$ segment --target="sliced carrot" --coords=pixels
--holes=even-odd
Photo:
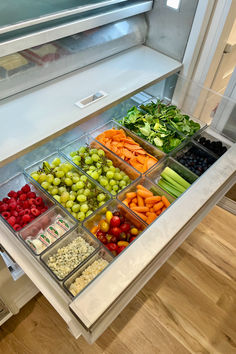
[[[157,202],[159,203],[155,204],[153,208],[155,212],[156,212],[161,209],[163,209],[161,208],[165,205],[164,204],[163,202]]]
[[[153,193],[147,190],[141,190],[141,189],[137,191],[137,194],[144,198],[152,197],[153,195]]]
[[[135,211],[136,214],[145,221],[147,220],[147,216],[145,214]]]
[[[158,196],[151,196],[153,197],[149,197],[145,199],[145,202],[148,203],[154,203],[158,202],[162,200],[162,197]]]
[[[144,206],[144,202],[143,198],[139,195],[137,193],[137,202],[139,207],[140,205],[140,207]]]
[[[149,208],[144,206],[135,206],[137,207],[133,207],[132,210],[137,211],[143,213],[150,211],[149,210]]]
[[[162,198],[162,200],[166,208],[170,206],[171,203],[169,202],[167,198],[163,195]]]
[[[137,193],[135,192],[130,192],[126,193],[126,198],[132,199],[136,197],[137,195]]]
[[[146,221],[149,225],[150,224],[156,219],[157,215],[154,213],[149,213],[149,214]]]

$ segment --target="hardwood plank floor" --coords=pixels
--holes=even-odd
[[[82,337],[76,341],[67,330],[66,325],[57,313],[42,295],[37,296],[21,310],[19,314],[13,317],[0,328],[0,354],[72,354],[76,353],[95,354],[105,353],[110,354],[152,354],[159,353],[170,354],[209,353],[232,354],[236,352],[236,217],[222,209],[215,207],[182,245],[153,277],[97,341],[92,345],[88,345]]]

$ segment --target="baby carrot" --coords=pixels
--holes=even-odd
[[[163,202],[157,202],[159,203],[155,204],[153,208],[155,212],[156,212],[161,209],[163,209],[161,208],[165,205],[164,204]]]
[[[129,207],[129,203],[127,199],[126,199],[122,201],[124,202],[123,203],[128,207]]]
[[[140,190],[138,189],[144,190],[148,190],[146,188],[141,185],[137,185],[137,189]]]
[[[149,214],[146,221],[149,225],[150,224],[156,219],[157,215],[154,213],[149,213]]]
[[[167,209],[168,206],[170,206],[170,202],[168,200],[165,196],[162,196],[162,201]]]
[[[132,202],[131,202],[129,206],[131,209],[138,206],[137,205],[137,204]]]
[[[148,203],[155,203],[161,201],[162,197],[158,196],[151,196],[153,197],[149,197],[145,199],[145,202]]]
[[[144,206],[140,207],[142,206],[138,206],[131,208],[131,209],[138,212],[142,212],[140,213],[144,212],[144,213],[149,211],[149,208]]]
[[[161,213],[161,209],[160,209],[156,211],[156,215],[159,216]]]
[[[140,206],[144,206],[144,202],[143,198],[139,195],[137,195],[137,198],[138,206],[142,207]]]
[[[138,198],[136,197],[132,199],[132,202],[136,204],[138,204]]]
[[[147,191],[139,189],[137,192],[138,195],[144,198],[152,197],[153,195],[153,193],[147,190]]]
[[[126,198],[130,198],[131,199],[135,198],[137,194],[135,193],[137,192],[128,192],[130,193],[126,193]]]
[[[136,214],[145,221],[147,220],[147,216],[145,214],[135,211]]]

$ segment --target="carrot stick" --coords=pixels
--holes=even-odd
[[[147,220],[147,216],[143,214],[136,211],[135,212],[136,214],[145,221]]]
[[[135,192],[128,192],[130,193],[126,193],[126,198],[132,199],[136,197],[137,193]]]
[[[144,202],[143,198],[139,195],[137,195],[137,200],[138,206],[141,206],[139,207],[144,206]]]
[[[137,192],[138,195],[146,199],[147,198],[153,196],[153,193],[147,190],[147,191],[139,189]]]
[[[164,204],[166,208],[171,205],[170,204],[170,203],[167,198],[163,195],[162,197],[162,201]]]
[[[144,206],[138,206],[130,208],[135,211],[141,212],[142,213],[143,212],[144,213],[149,211],[149,208]]]
[[[154,203],[158,202],[162,200],[162,197],[158,196],[152,196],[154,197],[149,197],[145,199],[145,202],[148,203]]]
[[[160,203],[155,204],[153,208],[155,212],[156,212],[161,209],[163,209],[161,208],[165,205],[164,204],[163,202],[158,202]]]

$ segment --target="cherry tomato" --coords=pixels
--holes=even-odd
[[[118,246],[117,247],[116,243],[109,243],[108,242],[107,247],[110,251],[116,251]]]
[[[101,236],[105,236],[105,233],[103,231],[99,230],[96,232],[96,236],[98,237]]]
[[[130,224],[129,224],[126,222],[121,225],[120,226],[121,231],[122,229],[122,232],[127,233],[130,229]]]
[[[106,232],[109,230],[109,225],[107,221],[103,220],[100,222],[100,227],[101,231]]]
[[[131,242],[135,240],[137,238],[133,236],[133,237],[130,238],[129,242]]]
[[[96,238],[98,238],[98,240],[104,244],[105,244],[109,241],[107,239],[104,235],[100,235]]]
[[[110,229],[112,235],[118,237],[119,237],[119,236],[121,233],[122,232],[120,228],[118,227],[112,227],[111,230]]]
[[[131,234],[136,236],[138,233],[139,232],[137,228],[133,227],[133,229],[132,227],[130,231],[131,233]]]
[[[118,211],[116,211],[112,214],[115,216],[120,216],[120,212]]]
[[[121,240],[126,241],[127,237],[127,236],[125,232],[121,232],[121,234],[119,236],[119,240]]]
[[[109,242],[116,243],[118,242],[116,241],[118,241],[116,236],[112,236]]]
[[[113,216],[110,221],[110,226],[113,227],[118,227],[120,224],[120,218],[117,216]]]
[[[117,251],[118,254],[122,252],[125,248],[125,246],[118,246]]]

